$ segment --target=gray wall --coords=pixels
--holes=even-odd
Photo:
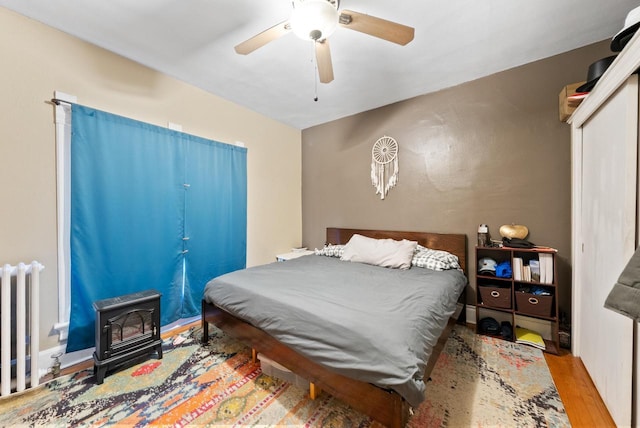
[[[570,313],[571,263],[570,127],[558,120],[558,94],[564,85],[586,79],[588,64],[610,54],[607,40],[593,45],[506,71],[462,85],[345,118],[304,130],[302,136],[302,202],[303,244],[311,248],[323,246],[327,226],[465,233],[468,238],[469,275],[472,285],[475,278],[475,247],[477,227],[481,223],[488,224],[492,237],[500,238],[498,230],[502,224],[525,224],[531,230],[528,239],[537,244],[555,247],[558,251],[561,310]],[[383,201],[376,195],[370,179],[371,147],[383,135],[393,136],[399,144],[399,181]],[[475,304],[475,292],[470,288],[467,301]]]

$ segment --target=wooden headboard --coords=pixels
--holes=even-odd
[[[423,232],[390,231],[382,230],[352,229],[338,228],[330,227],[326,229],[326,243],[338,245],[339,244],[346,244],[354,234],[358,234],[372,238],[379,239],[386,239],[388,238],[398,240],[405,239],[415,241],[424,246],[433,249],[447,251],[457,256],[461,267],[467,274],[466,255],[466,234],[446,234]]]

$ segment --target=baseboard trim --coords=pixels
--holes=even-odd
[[[476,325],[476,306],[467,304],[466,307],[466,323],[469,324]]]

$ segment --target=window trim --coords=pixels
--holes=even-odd
[[[58,294],[58,320],[52,328],[59,333],[59,342],[67,341],[70,316],[70,208],[71,186],[70,161],[71,149],[71,104],[77,102],[77,97],[58,91],[54,91],[54,97],[58,102],[55,107],[56,162],[57,218],[57,272]]]

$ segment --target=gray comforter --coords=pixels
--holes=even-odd
[[[456,307],[456,302],[468,281],[461,271],[453,270],[440,272],[416,267],[406,270],[399,270],[343,261],[332,257],[309,255],[289,261],[258,266],[220,276],[210,281],[205,288],[205,299],[221,308],[261,329],[306,357],[340,374],[398,392],[414,407],[424,400],[423,374],[431,352],[446,324]]]

